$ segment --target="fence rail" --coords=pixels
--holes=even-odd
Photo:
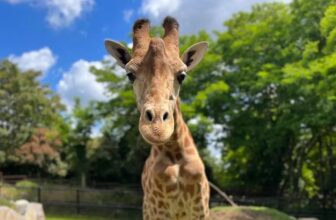
[[[19,187],[11,185],[0,185],[0,198],[3,197],[11,200],[22,199],[39,202],[48,207],[64,207],[75,208],[77,213],[86,208],[94,208],[117,209],[130,209],[141,210],[142,193],[135,189],[131,189],[120,186],[110,190],[104,189],[77,188],[69,187]]]
[[[25,199],[42,203],[47,209],[56,207],[64,209],[69,209],[74,210],[77,214],[90,209],[95,210],[102,210],[102,209],[111,211],[124,209],[138,211],[140,214],[142,205],[142,191],[137,187],[129,187],[115,184],[114,188],[108,189],[81,188],[69,187],[53,187],[41,186],[32,188],[30,187],[19,187],[11,185],[0,185],[0,198],[3,197],[13,200],[20,199]],[[235,196],[230,196],[238,205],[253,205],[273,207],[284,211],[297,217],[306,216],[310,216],[317,217],[321,220],[336,220],[336,209],[322,209],[318,208],[310,209],[301,209],[299,206],[295,207],[289,207],[288,204],[293,204],[287,198],[273,197],[257,197]],[[213,194],[210,203],[211,207],[224,205],[228,205],[227,200],[217,194]]]
[[[25,175],[4,175],[1,171],[0,173],[0,180],[1,182],[5,182],[9,183],[14,184],[19,181],[24,180],[28,179],[27,178],[27,176]]]

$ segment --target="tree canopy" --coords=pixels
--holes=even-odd
[[[60,113],[64,108],[60,101],[59,97],[46,86],[40,84],[38,80],[40,73],[32,71],[22,72],[13,64],[7,61],[0,62],[0,167],[7,161],[28,164],[34,164],[46,169],[48,171],[55,174],[65,175],[64,164],[61,163],[57,148],[61,143],[58,131],[64,125],[62,117]]]

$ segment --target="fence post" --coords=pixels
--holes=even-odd
[[[79,214],[80,214],[80,190],[78,189],[76,189],[76,213]]]
[[[41,200],[41,188],[39,185],[37,188],[37,202],[39,203],[43,202]]]

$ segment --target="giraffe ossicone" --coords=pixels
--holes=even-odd
[[[134,92],[136,97],[137,107],[140,113],[139,130],[143,138],[152,145],[150,154],[146,161],[142,175],[142,185],[144,193],[143,206],[143,220],[201,220],[209,218],[209,186],[205,172],[204,165],[200,157],[190,132],[182,116],[180,108],[179,95],[180,88],[187,72],[197,65],[202,59],[209,45],[205,42],[200,42],[189,47],[180,58],[179,43],[179,24],[173,17],[166,17],[163,22],[165,32],[162,38],[150,37],[150,24],[148,19],[141,19],[136,21],[133,27],[133,48],[130,54],[128,49],[120,43],[110,40],[105,40],[105,46],[108,52],[115,58],[117,63],[126,70],[128,77],[133,85]]]

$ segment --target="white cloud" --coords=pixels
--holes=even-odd
[[[123,17],[124,21],[129,22],[131,18],[134,13],[134,11],[130,9],[131,10],[124,10],[123,13]]]
[[[46,6],[48,10],[47,19],[50,25],[57,28],[69,25],[85,11],[91,9],[94,3],[94,0],[48,0],[50,1],[45,1]]]
[[[47,10],[47,14],[46,19],[49,24],[54,28],[59,28],[63,27],[68,26],[74,22],[78,18],[86,11],[90,10],[94,4],[94,0],[38,0],[3,0],[11,4],[28,4],[32,6],[37,6]]]
[[[57,85],[57,91],[61,98],[62,102],[66,105],[68,114],[72,111],[75,103],[75,98],[80,98],[81,104],[84,108],[88,105],[90,101],[106,101],[110,98],[116,97],[107,90],[107,84],[96,82],[96,76],[90,71],[91,67],[95,67],[97,69],[101,69],[107,67],[113,66],[115,72],[120,75],[126,73],[120,66],[115,66],[116,60],[109,55],[106,55],[102,58],[103,62],[99,61],[93,61],[79,60],[72,64],[72,65],[68,71],[64,71],[62,78]],[[102,136],[101,129],[103,126],[103,121],[97,121],[91,128],[91,137],[94,138]],[[76,120],[72,117],[72,126],[76,126]]]
[[[182,3],[182,1],[180,0],[144,0],[142,3],[141,9],[143,13],[151,15],[155,17],[159,17],[162,13],[168,14],[173,13],[179,9]],[[189,6],[191,5],[188,6],[191,8],[193,8]]]
[[[23,71],[31,70],[40,71],[44,74],[55,64],[57,59],[56,57],[48,47],[45,47],[38,50],[26,52],[19,56],[13,55],[9,55],[8,60],[18,65],[19,68]]]
[[[131,42],[127,44],[127,47],[131,49],[133,48],[133,42]]]
[[[81,99],[81,104],[86,107],[88,103],[93,100],[104,101],[108,99],[108,95],[106,89],[106,85],[102,83],[97,82],[94,74],[90,72],[90,68],[94,67],[98,69],[103,68],[103,63],[96,61],[91,62],[84,60],[79,60],[72,64],[72,65],[68,71],[64,72],[62,78],[59,82],[57,86],[57,90],[61,97],[63,103],[67,106],[67,110],[71,111],[74,106],[74,99],[77,97]]]
[[[191,0],[143,0],[140,10],[140,13],[150,18],[155,25],[160,24],[165,16],[169,15],[177,18],[181,26],[181,34],[187,34],[196,33],[202,29],[209,31],[216,30],[224,30],[223,22],[231,17],[234,12],[250,10],[251,6],[257,3],[268,2],[272,2],[275,0],[248,0],[250,1],[242,0],[201,0],[197,1]],[[276,0],[280,2],[288,3],[292,0]]]

